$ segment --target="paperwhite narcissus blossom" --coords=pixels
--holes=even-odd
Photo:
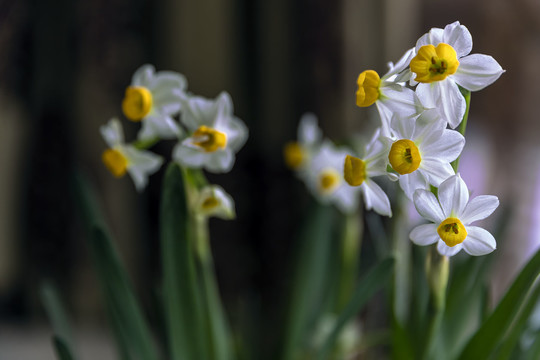
[[[349,155],[346,156],[343,169],[345,181],[351,186],[358,187],[362,193],[367,211],[373,209],[378,214],[391,217],[392,215],[390,203],[387,195],[371,178],[377,176],[385,175],[388,151],[387,143],[380,141],[380,127],[376,131],[370,142],[366,147],[365,154],[362,159]]]
[[[366,70],[359,75],[357,81],[358,89],[356,93],[356,104],[360,107],[367,107],[376,104],[382,123],[382,135],[387,136],[391,136],[390,129],[390,122],[393,114],[398,114],[402,117],[413,117],[419,114],[423,110],[423,106],[414,91],[404,86],[404,82],[411,76],[408,67],[411,59],[415,54],[415,49],[413,48],[406,52],[396,64],[388,63],[389,71],[380,79],[378,73],[372,70]]]
[[[155,68],[151,65],[147,64],[140,67],[133,75],[131,84],[126,90],[125,96],[122,103],[122,109],[125,116],[132,121],[142,121],[142,127],[138,135],[138,140],[146,140],[155,138],[170,139],[176,138],[181,135],[181,129],[177,123],[172,117],[179,112],[181,105],[180,100],[184,96],[187,85],[187,81],[183,75],[170,71],[161,71],[156,73]]]
[[[389,164],[399,175],[399,183],[409,200],[416,189],[428,189],[430,184],[436,187],[442,182],[455,173],[450,163],[460,155],[465,143],[465,139],[458,131],[446,129],[446,123],[440,119],[428,119],[430,111],[423,113],[417,120],[410,118],[406,119],[392,118],[392,129],[396,137],[392,139],[387,138],[386,141],[392,142],[388,157]]]
[[[204,168],[209,171],[217,173],[229,172],[232,168],[235,160],[235,153],[243,146],[247,139],[248,130],[242,121],[233,115],[233,108],[232,101],[228,93],[222,92],[216,99],[212,100],[197,96],[187,96],[182,101],[182,115],[181,120],[192,134],[176,145],[173,151],[173,159],[180,164],[189,168]]]
[[[115,177],[122,177],[127,172],[130,174],[137,190],[140,191],[145,187],[148,181],[148,176],[156,172],[163,163],[163,159],[159,156],[151,152],[137,149],[133,145],[125,144],[123,131],[119,119],[113,118],[107,124],[100,127],[100,131],[105,141],[110,148],[105,150],[102,156],[102,160],[106,166]]]
[[[465,100],[460,91],[458,85],[470,91],[476,91],[480,90],[496,81],[504,71],[497,61],[490,56],[481,54],[469,54],[472,49],[472,38],[467,28],[458,22],[454,22],[443,29],[433,28],[418,40],[416,46],[416,56],[410,61],[410,70],[416,74],[413,83],[419,82],[416,92],[422,103],[427,108],[436,108],[444,120],[448,123],[451,128],[456,128],[462,120],[466,109]]]
[[[484,219],[493,213],[500,203],[496,196],[484,195],[478,196],[469,201],[469,194],[467,186],[458,174],[451,177],[443,182],[438,189],[438,200],[432,192],[424,190],[417,190],[414,194],[414,204],[419,214],[433,223],[417,226],[410,234],[410,240],[419,245],[429,245],[437,242],[437,248],[440,254],[447,256],[453,256],[463,248],[468,254],[478,256],[490,253],[496,249],[496,242],[491,233],[480,227],[469,225],[473,222]]]
[[[291,169],[300,172],[306,168],[309,163],[311,156],[319,145],[322,139],[322,132],[317,123],[317,117],[311,113],[306,113],[301,117],[298,129],[298,142],[290,142],[284,146],[284,156],[286,165]]]
[[[235,213],[234,202],[231,196],[224,191],[222,187],[215,185],[210,185],[202,188],[198,193],[195,199],[193,209],[196,214],[201,216],[208,217],[213,216],[227,220],[234,219],[236,215]]]
[[[304,174],[304,180],[307,186],[316,198],[323,203],[332,203],[337,206],[339,210],[345,213],[350,213],[357,209],[358,203],[358,188],[349,186],[345,181],[343,175],[343,164],[347,155],[350,151],[336,148],[331,142],[327,140],[321,146],[316,153],[313,154],[307,170]]]

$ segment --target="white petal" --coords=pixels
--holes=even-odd
[[[349,186],[345,184],[343,184],[336,189],[330,196],[330,201],[342,212],[348,214],[354,212],[358,208],[359,198],[358,188]]]
[[[398,62],[394,65],[391,63],[388,64],[389,68],[389,71],[384,75],[382,79],[387,79],[393,75],[397,74],[406,69],[409,65],[410,61],[415,55],[415,48],[410,48],[412,49],[407,50],[403,56],[398,60]]]
[[[124,136],[122,127],[120,122],[117,118],[113,118],[105,125],[100,126],[100,131],[104,139],[108,146],[112,148],[116,146],[120,145],[124,143]]]
[[[182,143],[178,143],[174,148],[172,154],[173,159],[181,165],[191,168],[201,168],[205,162],[207,158],[207,154],[205,152],[201,151]]]
[[[373,181],[367,178],[362,187],[361,185],[364,198],[365,205],[367,210],[373,209],[378,214],[391,217],[392,215],[391,206],[388,197],[384,191]]]
[[[226,146],[231,148],[236,152],[244,145],[247,140],[248,136],[248,129],[244,123],[239,119],[235,117],[231,116],[226,119],[222,119],[220,122],[220,125],[215,128],[217,130],[225,133],[227,137],[227,144]]]
[[[466,102],[457,85],[454,81],[449,78],[433,83],[437,95],[437,107],[442,118],[446,120],[452,129],[456,128],[462,121],[466,108]]]
[[[187,87],[187,81],[184,75],[171,71],[160,71],[155,74],[151,88],[152,92],[159,92],[163,91],[166,92],[171,91],[176,89],[184,92]]]
[[[439,240],[437,244],[437,249],[441,255],[446,256],[453,256],[459,252],[462,248],[464,244],[458,244],[452,247],[447,246],[442,240]]]
[[[459,22],[455,22],[446,26],[444,30],[443,37],[443,42],[448,44],[453,47],[457,54],[458,58],[468,55],[472,49],[473,42],[472,37],[468,29],[464,26],[459,24]]]
[[[393,115],[391,109],[387,107],[384,103],[380,101],[376,101],[375,105],[376,105],[381,121],[381,135],[388,137],[390,137],[394,136],[394,135],[391,128],[392,117]]]
[[[234,164],[235,160],[234,152],[228,148],[224,148],[226,149],[216,151],[212,153],[208,154],[207,160],[204,166],[208,171],[215,173],[224,173],[229,172],[232,168]]]
[[[450,177],[455,174],[455,173],[450,163],[442,161],[438,159],[430,157],[431,158],[425,158],[421,160],[420,168],[416,171],[421,171],[426,178],[429,183],[436,187],[438,187],[442,182],[446,180]]]
[[[307,146],[311,146],[321,141],[322,137],[322,132],[318,125],[318,121],[316,116],[312,113],[306,113],[301,116],[298,128],[298,141],[303,145]]]
[[[211,186],[206,186],[200,190],[195,203],[195,208],[198,213],[204,216],[213,216],[227,220],[235,218],[235,213],[234,202],[231,196],[223,190],[223,188],[217,185],[209,185]],[[202,205],[208,198],[213,198],[218,201],[218,205],[209,209],[204,209]]]
[[[443,33],[444,35],[443,29],[439,28],[432,28],[429,32],[425,34],[417,41],[415,49],[417,53],[420,48],[421,47],[425,45],[432,44],[436,46],[441,42],[443,41]]]
[[[460,217],[464,224],[467,225],[473,222],[484,219],[493,213],[499,205],[499,200],[496,196],[488,195],[482,195],[476,197],[469,201],[463,212]]]
[[[136,70],[132,77],[132,81],[131,86],[138,86],[147,87],[151,86],[154,76],[155,69],[153,65],[145,64]]]
[[[182,112],[181,121],[190,131],[194,131],[203,125],[213,127],[217,117],[219,108],[216,101],[198,96],[187,96],[181,99]]]
[[[461,153],[465,144],[465,138],[458,131],[445,129],[442,133],[439,139],[435,141],[431,138],[423,143],[422,144],[422,151],[445,162],[453,162]]]
[[[429,153],[429,151],[425,150],[427,146],[436,141],[439,140],[443,133],[443,131],[446,127],[446,123],[443,119],[437,118],[432,122],[426,121],[426,116],[421,116],[416,122],[415,131],[412,138],[419,146],[420,151]],[[427,111],[431,113],[431,110]]]
[[[440,223],[446,218],[437,199],[434,194],[430,191],[424,190],[418,190],[414,192],[413,201],[416,209],[421,216],[430,221],[436,224]]]
[[[490,253],[496,249],[496,243],[495,239],[491,233],[484,229],[479,227],[473,226],[466,226],[467,233],[467,237],[462,244],[465,251],[469,254],[474,256],[478,256],[485,255]]]
[[[439,236],[437,232],[437,224],[424,224],[414,228],[411,232],[409,236],[412,242],[418,245],[424,246],[432,244],[439,240]]]
[[[458,60],[461,62],[455,74],[451,76],[457,84],[470,91],[477,91],[482,89],[496,81],[504,71],[497,61],[492,57],[488,55],[478,54],[473,54]]]
[[[417,189],[421,189],[425,190],[429,189],[429,185],[428,181],[424,176],[421,171],[417,170],[409,174],[399,176],[399,180],[400,186],[404,192],[408,199],[412,199],[414,193]]]
[[[388,86],[381,88],[381,96],[379,100],[394,113],[398,113],[400,117],[413,117],[419,114],[423,109],[422,104],[413,90],[396,84],[396,85]]]
[[[181,134],[181,130],[179,126],[174,119],[169,116],[165,116],[154,115],[145,118],[142,123],[142,127],[138,134],[138,140],[145,140],[152,139],[157,137],[161,139],[171,139],[178,138]]]
[[[124,150],[129,162],[128,171],[134,182],[137,190],[140,191],[145,187],[148,181],[148,176],[156,172],[161,166],[163,162],[163,158],[149,151],[138,150],[132,146],[126,146]]]
[[[468,202],[469,198],[469,194],[467,186],[458,174],[449,178],[441,184],[438,190],[438,198],[444,213],[445,217],[460,217]]]
[[[397,137],[400,139],[412,139],[414,133],[416,120],[413,118],[402,118],[395,114],[394,115],[391,124],[392,129]]]
[[[421,102],[425,108],[436,109],[437,105],[437,100],[435,97],[436,93],[436,89],[432,89],[432,84],[426,83],[418,83],[416,90],[417,95]]]

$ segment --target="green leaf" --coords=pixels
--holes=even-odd
[[[114,330],[122,359],[154,360],[159,358],[149,329],[135,296],[130,282],[114,246],[96,201],[96,197],[90,186],[82,176],[78,174],[74,179],[74,188],[76,197],[83,216],[83,220],[90,234],[89,243],[92,257],[103,292],[109,317]]]
[[[517,277],[505,295],[496,308],[468,343],[461,354],[460,359],[465,360],[469,359],[486,358],[487,353],[493,351],[499,343],[510,326],[522,304],[526,295],[540,272],[540,251],[538,251],[526,265]]]
[[[55,349],[56,353],[57,356],[59,360],[72,360],[76,359],[73,356],[69,346],[60,338],[54,335],[53,340],[53,345]]]
[[[325,287],[329,270],[329,254],[331,253],[333,236],[332,230],[335,219],[335,210],[329,206],[316,203],[311,207],[301,230],[300,237],[298,260],[295,264],[295,274],[290,292],[291,298],[287,314],[286,326],[284,332],[282,355],[276,358],[283,360],[296,359],[300,353],[309,333],[309,327],[315,323],[320,315],[320,311],[324,298]]]
[[[340,333],[348,322],[356,316],[367,302],[379,289],[388,284],[392,276],[395,263],[394,258],[389,258],[384,260],[371,269],[368,273],[359,283],[350,301],[340,315],[337,320],[336,324],[321,348],[318,353],[316,359],[321,360],[326,359],[334,347]]]
[[[73,349],[74,349],[72,335],[67,314],[58,294],[57,290],[52,283],[45,281],[41,287],[41,295],[42,301],[49,319],[52,325],[54,335],[53,340],[55,346],[57,350],[57,354],[60,359],[72,359]],[[65,357],[61,354],[66,354],[70,357]]]
[[[163,296],[168,336],[168,343],[171,360],[191,360],[208,359],[208,334],[205,332],[201,301],[201,290],[198,286],[195,267],[193,245],[190,239],[190,221],[182,171],[178,165],[171,163],[166,171],[161,202],[160,217],[162,265],[163,275]]]

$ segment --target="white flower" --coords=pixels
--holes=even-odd
[[[155,68],[151,65],[147,64],[140,67],[133,75],[131,85],[126,89],[126,93],[122,103],[122,108],[125,116],[132,121],[142,121],[142,128],[138,135],[138,140],[146,140],[155,138],[170,139],[176,138],[181,135],[181,129],[177,123],[172,117],[180,111],[181,104],[180,99],[185,96],[185,90],[187,86],[187,81],[183,75],[170,71],[161,71],[156,73]]]
[[[391,136],[390,129],[390,122],[393,114],[399,114],[400,117],[413,117],[419,114],[423,110],[423,106],[414,91],[404,86],[404,83],[411,75],[408,69],[409,63],[415,53],[415,49],[413,48],[406,52],[396,65],[389,63],[389,71],[381,78],[374,70],[367,70],[361,73],[357,80],[358,89],[356,93],[356,102],[359,107],[365,107],[376,104],[382,123],[382,135],[387,136]]]
[[[201,216],[208,217],[213,216],[227,220],[234,219],[236,215],[235,213],[234,202],[231,196],[224,191],[222,187],[215,185],[210,185],[202,188],[198,193],[195,199],[193,209],[195,213]]]
[[[107,124],[100,127],[100,131],[105,141],[110,148],[105,150],[102,156],[102,160],[106,166],[115,177],[122,177],[127,172],[130,174],[137,190],[140,191],[145,187],[148,181],[148,176],[156,172],[163,163],[163,159],[159,156],[151,152],[137,149],[134,146],[124,143],[124,134],[120,123],[118,119],[114,118]]]
[[[439,119],[425,119],[431,115],[429,111],[424,113],[417,119],[401,119],[394,117],[392,121],[392,130],[397,138],[385,140],[392,143],[388,157],[389,164],[399,174],[399,183],[409,200],[416,189],[428,189],[430,184],[436,187],[443,181],[455,173],[450,163],[460,155],[465,143],[465,139],[458,131],[446,129],[446,123]]]
[[[298,142],[290,142],[284,146],[284,156],[287,166],[293,170],[300,172],[306,169],[312,155],[320,144],[322,137],[322,132],[317,123],[317,117],[311,113],[306,113],[301,117],[298,129]]]
[[[345,213],[350,213],[357,209],[358,203],[358,188],[349,186],[345,181],[343,175],[343,166],[346,156],[351,151],[344,149],[337,149],[330,141],[326,140],[312,157],[307,170],[304,174],[304,179],[307,186],[316,198],[323,203],[332,203],[337,206],[339,210]]]
[[[247,139],[248,131],[244,123],[233,115],[233,108],[232,101],[228,93],[222,92],[214,101],[198,96],[187,96],[182,101],[182,115],[181,120],[192,134],[176,145],[173,151],[173,159],[184,166],[191,168],[203,168],[216,173],[227,172],[232,169],[235,159],[235,153],[243,146]]]
[[[387,158],[389,150],[387,142],[382,142],[379,137],[380,133],[380,127],[376,131],[370,142],[366,147],[365,154],[362,159],[349,155],[346,156],[343,169],[345,181],[351,186],[359,187],[364,199],[365,205],[367,210],[373,210],[379,214],[391,217],[392,215],[389,199],[385,193],[371,178],[376,176],[385,175],[386,171]]]
[[[458,85],[470,91],[476,91],[480,90],[496,81],[504,71],[495,59],[490,56],[481,54],[468,55],[472,49],[472,38],[467,28],[458,22],[454,22],[443,29],[433,28],[418,40],[416,46],[416,56],[410,61],[410,69],[416,75],[411,84],[419,82],[416,92],[422,103],[427,108],[437,108],[442,118],[453,128],[456,128],[462,120],[466,107],[465,100],[460,91]]]
[[[429,245],[437,242],[437,249],[443,256],[452,256],[456,254],[463,248],[468,254],[478,256],[490,253],[496,249],[496,242],[491,233],[480,227],[469,225],[472,223],[486,218],[498,207],[499,201],[496,196],[484,195],[478,196],[470,200],[467,186],[458,174],[451,177],[441,184],[438,190],[438,201],[433,193],[425,190],[417,190],[414,194],[414,204],[420,215],[433,223],[417,226],[410,234],[410,239],[417,245]]]

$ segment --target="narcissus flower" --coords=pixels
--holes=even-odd
[[[402,85],[411,77],[410,73],[408,69],[409,63],[414,54],[414,48],[407,51],[399,61],[394,65],[390,62],[388,65],[390,70],[381,78],[378,73],[372,70],[363,71],[358,77],[357,81],[358,89],[356,93],[356,104],[360,107],[366,107],[376,104],[382,123],[382,134],[386,136],[391,136],[389,126],[393,114],[398,114],[402,117],[412,117],[418,115],[423,109],[423,107],[414,91]]]
[[[122,109],[124,114],[129,120],[137,122],[142,120],[142,128],[138,135],[139,140],[144,140],[156,138],[169,139],[177,138],[181,134],[181,130],[177,122],[171,117],[178,113],[181,105],[180,101],[185,95],[185,90],[187,86],[187,81],[183,75],[170,71],[165,71],[155,72],[155,68],[151,65],[147,64],[140,67],[133,75],[131,85],[127,87],[125,95],[122,104]]]
[[[343,172],[345,181],[351,186],[358,187],[362,193],[365,203],[366,209],[371,210],[372,209],[380,215],[392,216],[392,214],[389,200],[385,192],[372,179],[372,177],[386,175],[386,167],[388,151],[387,143],[380,141],[379,135],[381,129],[377,129],[369,144],[366,147],[365,154],[362,159],[351,155],[345,157]]]
[[[291,169],[297,171],[303,171],[309,163],[312,154],[319,145],[322,139],[322,132],[318,126],[317,121],[317,117],[311,113],[302,114],[298,128],[298,142],[290,142],[284,146],[284,157],[286,165]]]
[[[225,192],[223,188],[217,185],[210,185],[202,188],[198,193],[194,201],[193,212],[199,216],[208,217],[213,216],[227,220],[234,219],[236,215],[235,213],[234,202],[231,196]]]
[[[460,155],[465,143],[465,139],[458,131],[446,129],[446,124],[442,119],[430,118],[431,112],[426,111],[417,119],[401,119],[394,117],[392,121],[392,129],[395,135],[394,139],[386,139],[391,145],[387,160],[395,172],[399,174],[399,183],[409,200],[416,189],[428,189],[430,184],[436,187],[443,181],[455,173],[450,163]]]
[[[466,107],[466,103],[459,89],[458,85],[470,91],[476,91],[480,90],[496,81],[504,71],[495,59],[490,56],[481,54],[468,55],[472,49],[472,38],[467,28],[458,22],[454,22],[443,29],[433,28],[418,40],[416,46],[416,55],[410,62],[410,70],[415,74],[412,83],[419,83],[416,89],[416,93],[425,107],[438,109],[441,117],[453,128],[457,127],[462,120]]]
[[[132,178],[137,190],[140,191],[145,187],[148,181],[148,176],[156,172],[164,161],[161,157],[151,152],[140,150],[131,145],[124,143],[124,134],[120,123],[118,119],[114,118],[107,124],[100,127],[100,131],[105,141],[109,147],[102,155],[102,160],[111,173],[116,177],[122,177],[128,172]]]
[[[478,256],[490,253],[496,249],[496,242],[491,233],[480,227],[469,225],[473,222],[484,219],[493,213],[500,203],[496,196],[484,195],[478,196],[470,200],[467,186],[458,174],[449,178],[442,183],[438,190],[438,199],[429,191],[418,189],[414,194],[413,200],[418,213],[432,223],[418,226],[410,232],[410,240],[419,245],[428,245],[436,243],[439,253],[446,256],[453,256],[463,248],[468,254]]]
[[[307,170],[304,174],[304,179],[307,186],[316,198],[323,203],[332,203],[337,206],[339,210],[345,213],[351,213],[358,207],[358,188],[349,186],[344,180],[343,169],[343,164],[346,157],[350,152],[349,150],[336,148],[328,139],[321,146],[316,153],[313,154]]]
[[[182,165],[191,168],[203,168],[216,173],[228,172],[232,169],[235,159],[235,154],[244,144],[247,139],[248,131],[243,122],[233,115],[233,106],[232,101],[228,93],[222,92],[216,99],[212,100],[197,96],[187,96],[182,101],[182,115],[181,120],[186,126],[190,132],[190,136],[177,144],[173,150],[173,159]]]

